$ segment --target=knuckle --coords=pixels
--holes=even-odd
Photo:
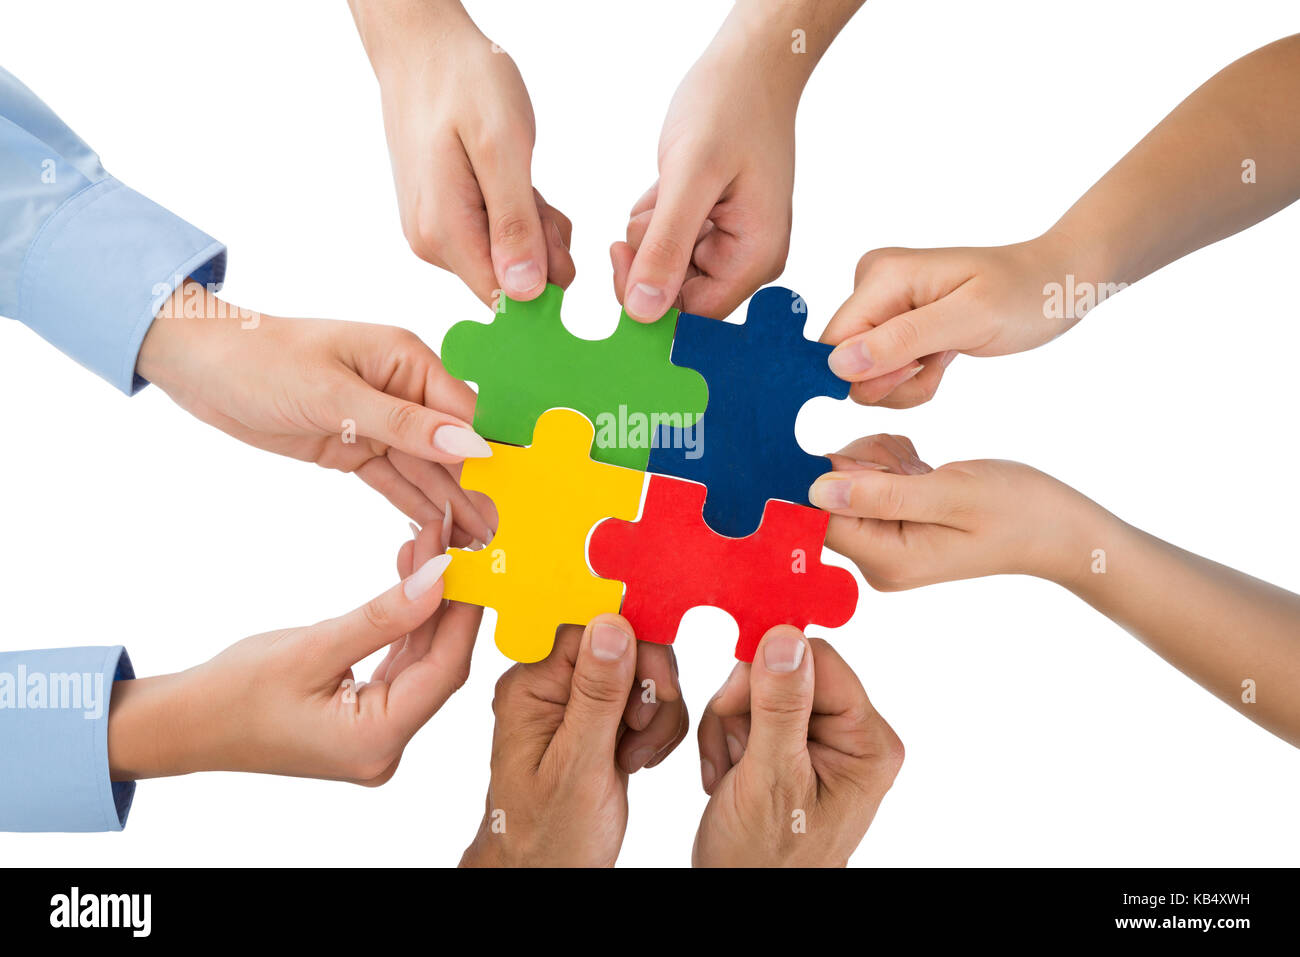
[[[532,235],[532,226],[528,218],[518,211],[510,210],[496,217],[493,226],[493,235],[497,243],[508,246],[517,246],[526,243]]]
[[[902,251],[899,247],[885,247],[871,250],[859,259],[855,272],[855,285],[869,277],[875,277],[889,269],[895,268],[900,260]]]
[[[499,719],[505,714],[512,710],[511,704],[519,696],[520,678],[519,666],[515,665],[502,674],[495,683],[492,708],[495,717]]]
[[[416,429],[422,416],[422,409],[414,404],[404,402],[393,405],[388,411],[386,425],[390,434],[397,436],[408,436]]]
[[[382,632],[387,630],[391,627],[392,621],[391,613],[383,599],[378,597],[370,600],[362,608],[362,615],[368,626],[376,632]]]
[[[906,502],[905,495],[900,483],[893,481],[884,481],[880,486],[874,496],[872,511],[875,517],[887,520],[899,520],[904,512]]]
[[[671,234],[660,234],[646,239],[641,247],[641,253],[652,263],[656,265],[675,266],[686,263],[689,259],[691,250],[675,236]]]
[[[572,689],[575,694],[602,703],[611,703],[625,699],[627,695],[627,690],[618,678],[610,674],[595,674],[581,670],[575,672],[572,679]]]
[[[914,319],[907,314],[895,317],[884,324],[888,334],[890,344],[902,354],[910,355],[921,339],[921,333]]]

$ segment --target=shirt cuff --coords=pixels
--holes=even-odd
[[[127,394],[134,394],[148,383],[134,372],[140,346],[159,309],[187,277],[218,290],[225,277],[226,247],[110,176],[69,197],[47,220],[33,242],[24,261],[19,289],[17,318],[59,349]]]
[[[108,758],[108,720],[113,682],[135,678],[132,666],[123,646],[41,650],[0,654],[0,831],[49,832],[120,831],[124,827],[135,792],[135,782],[111,782]]]

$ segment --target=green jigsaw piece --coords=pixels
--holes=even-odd
[[[442,342],[442,361],[452,375],[479,385],[473,427],[487,439],[522,446],[531,445],[536,420],[550,408],[569,408],[584,414],[596,429],[590,457],[599,462],[646,471],[652,442],[661,425],[689,428],[705,410],[709,393],[702,374],[670,363],[678,313],[675,308],[653,324],[638,323],[623,312],[614,334],[603,340],[585,340],[569,333],[561,320],[562,289],[550,283],[538,298],[524,302],[502,297],[493,322],[463,321],[451,327]]]

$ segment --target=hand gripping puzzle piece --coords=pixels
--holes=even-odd
[[[497,609],[496,644],[505,655],[518,662],[538,661],[550,654],[558,625],[566,623],[585,625],[598,613],[618,613],[623,589],[622,583],[593,575],[585,559],[587,534],[596,523],[607,517],[636,518],[645,476],[640,472],[595,462],[589,457],[594,428],[584,417],[569,409],[555,409],[541,415],[531,433],[532,446],[524,448],[490,442],[493,456],[465,461],[461,484],[490,496],[498,511],[498,531],[485,548],[475,551],[452,549],[453,560],[445,573],[445,598]]]
[[[803,334],[806,307],[798,294],[781,287],[767,287],[752,296],[744,324],[729,323],[685,313],[678,316],[672,363],[700,371],[708,383],[708,402],[700,422],[692,428],[662,427],[648,460],[648,470],[701,483],[708,488],[703,517],[718,534],[736,537],[748,535],[758,529],[766,501],[773,499],[807,505],[808,489],[817,477],[831,469],[827,458],[806,453],[793,435],[796,419],[803,405],[817,395],[846,399],[851,385],[834,375],[826,362],[833,347],[806,339]]]
[[[706,490],[702,485],[652,474],[639,522],[613,519],[598,524],[590,540],[590,563],[596,574],[625,581],[627,587],[621,610],[639,639],[672,644],[683,614],[692,607],[709,604],[729,612],[740,628],[735,657],[749,663],[768,628],[787,623],[803,630],[810,623],[833,627],[845,624],[856,610],[857,584],[848,570],[820,563],[829,515],[819,510],[776,500],[767,502],[759,530],[745,538],[719,536],[703,520]]]
[[[486,439],[520,445],[529,444],[537,418],[550,408],[571,408],[585,415],[595,426],[596,440],[589,456],[596,461],[645,471],[655,433],[663,425],[690,426],[704,410],[708,391],[701,373],[670,363],[677,317],[675,308],[655,323],[641,324],[622,313],[615,333],[604,340],[587,340],[569,334],[561,319],[562,289],[550,284],[536,300],[521,302],[502,297],[500,309],[491,323],[468,321],[455,324],[443,339],[442,356],[446,369],[457,377],[478,383],[478,396],[473,426]]]

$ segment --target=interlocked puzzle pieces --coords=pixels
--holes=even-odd
[[[672,363],[701,371],[709,387],[708,405],[700,422],[691,429],[664,427],[647,462],[649,471],[700,482],[708,488],[703,518],[718,533],[735,537],[750,535],[758,528],[768,499],[807,504],[808,489],[817,477],[831,469],[827,458],[806,453],[794,438],[795,421],[802,406],[814,396],[848,397],[850,384],[831,373],[827,360],[833,347],[803,337],[805,306],[798,294],[781,287],[767,287],[752,296],[745,323],[739,325],[684,313],[678,316]]]
[[[523,662],[542,660],[551,652],[558,623],[585,624],[599,613],[618,613],[623,589],[620,582],[598,578],[590,571],[585,558],[586,539],[592,526],[606,517],[636,518],[645,476],[640,472],[594,462],[588,457],[593,437],[593,425],[576,412],[557,408],[539,417],[529,449],[492,443],[492,457],[466,460],[462,473],[462,485],[488,494],[498,509],[498,531],[488,546],[478,551],[453,550],[454,559],[445,573],[445,598],[497,608],[496,644],[510,659]]]
[[[802,337],[804,302],[790,290],[774,287],[756,293],[742,326],[673,311],[654,324],[638,324],[624,313],[613,336],[596,342],[569,335],[560,318],[562,291],[549,285],[541,297],[527,304],[506,299],[494,323],[457,323],[443,341],[447,369],[480,385],[474,425],[492,444],[493,457],[466,461],[461,481],[494,499],[500,530],[483,551],[459,551],[446,573],[446,598],[497,608],[497,646],[516,661],[536,661],[550,653],[558,624],[583,624],[599,613],[621,610],[643,639],[671,644],[684,611],[703,603],[727,610],[740,626],[736,657],[750,662],[762,635],[775,623],[841,625],[850,618],[856,603],[856,584],[848,571],[819,562],[829,516],[805,505],[808,487],[830,464],[801,450],[793,436],[794,422],[802,405],[816,395],[847,397],[849,386],[832,375],[825,361],[831,349]],[[646,470],[668,474],[651,476],[642,519],[635,522]],[[687,427],[703,412],[704,429]],[[591,531],[591,567],[584,558]]]
[[[603,340],[585,340],[569,334],[563,325],[560,313],[563,291],[550,284],[536,300],[521,302],[502,297],[499,312],[491,324],[468,321],[456,324],[447,332],[442,349],[443,362],[452,375],[478,383],[479,392],[473,424],[479,433],[492,440],[527,446],[539,415],[554,407],[573,408],[587,417],[597,428],[597,441],[590,454],[593,460],[645,471],[654,435],[662,422],[690,425],[704,411],[708,390],[700,373],[670,363],[678,312],[672,310],[655,323],[641,324],[622,313],[615,334]]]
[[[702,516],[706,490],[702,485],[652,474],[640,521],[606,520],[597,526],[590,541],[590,564],[597,574],[628,583],[621,609],[639,639],[671,645],[685,611],[703,604],[728,610],[740,628],[735,657],[750,662],[767,629],[782,622],[802,629],[812,622],[834,628],[847,622],[855,609],[858,586],[847,570],[821,564],[820,557],[829,518],[826,512],[781,501],[768,501],[759,530],[747,538],[725,538],[708,527]]]

